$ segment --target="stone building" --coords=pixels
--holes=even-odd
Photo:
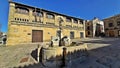
[[[86,21],[85,26],[86,26],[85,29],[85,33],[86,31],[85,35],[86,33],[86,37],[93,37],[93,25],[92,21]]]
[[[3,35],[3,32],[0,32],[0,39]]]
[[[74,17],[62,14],[56,12],[50,11],[43,9],[35,7],[22,4],[14,2],[9,2],[9,12],[8,29],[8,34],[7,45],[13,45],[25,43],[25,44],[28,43],[37,43],[41,42],[50,41],[52,36],[57,36],[59,33],[59,18],[62,18],[63,21],[61,27],[62,25],[62,35],[67,36],[68,36],[72,39],[80,38],[84,38],[85,36],[84,20],[79,18]]]
[[[108,18],[103,19],[105,27],[105,35],[108,37],[120,37],[120,14],[117,15],[113,16],[112,16]]]
[[[87,38],[88,37],[94,37],[103,36],[104,32],[104,22],[95,17],[93,20],[87,21],[86,22],[85,26],[86,26],[85,30],[86,34],[85,32]]]

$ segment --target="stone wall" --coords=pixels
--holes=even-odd
[[[108,37],[119,37],[120,35],[119,31],[120,33],[120,15],[118,15],[120,14],[116,15],[103,19],[105,27],[105,35]]]
[[[47,48],[43,49],[43,54],[41,55],[45,56],[43,58],[43,63],[47,66],[51,66],[52,65],[53,66],[54,65],[58,66],[62,64],[63,54],[63,49],[64,47],[56,47],[52,48],[49,48],[45,49]],[[68,65],[71,61],[77,60],[75,59],[80,59],[81,58],[80,62],[81,60],[81,62],[85,60],[83,59],[88,56],[87,49],[87,45],[85,44],[80,44],[82,45],[74,46],[65,47],[67,49],[66,57],[65,61],[66,61]]]
[[[56,36],[56,34],[59,29],[59,20],[58,20],[60,16],[62,18],[64,22],[62,24],[62,34],[65,35],[70,36],[70,33],[71,31],[74,32],[74,38],[80,38],[80,31],[81,33],[82,31],[85,38],[84,24],[81,23],[81,20],[83,19],[76,19],[79,21],[76,23],[74,23],[74,17],[71,17],[72,22],[71,20],[71,22],[66,22],[66,17],[70,17],[68,16],[67,16],[57,13],[49,11],[43,10],[42,9],[43,15],[43,17],[36,16],[36,18],[33,14],[33,10],[36,10],[30,6],[25,5],[12,2],[10,2],[9,11],[8,29],[8,34],[7,45],[14,45],[24,43],[32,43],[32,30],[42,30],[43,32],[43,41],[50,41],[52,36]],[[18,10],[15,8],[19,7],[23,8],[28,9],[28,14],[21,13],[15,12]],[[52,13],[54,16],[54,18],[52,19],[47,18],[47,13]],[[35,22],[35,18],[37,19]],[[36,9],[39,10],[41,9]],[[67,27],[70,26],[72,27]]]

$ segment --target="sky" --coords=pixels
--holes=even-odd
[[[119,14],[120,14],[120,0],[11,0],[13,1],[21,3],[28,5],[33,6],[40,8],[46,9],[52,11],[53,11],[67,15],[71,16],[76,17],[87,20],[91,20],[95,17],[97,17],[102,20],[102,19],[107,18],[114,15]],[[9,3],[8,0],[0,0],[0,24],[2,25],[0,29],[0,31],[5,32],[7,32],[8,22],[9,7]]]

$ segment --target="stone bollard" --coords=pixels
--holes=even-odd
[[[37,54],[37,60],[39,63],[40,53],[40,45],[38,43]]]
[[[64,47],[63,49],[63,53],[62,62],[62,67],[65,67],[66,65],[66,60],[67,52],[67,48]]]
[[[37,55],[37,61],[43,63],[44,54],[43,51],[43,47],[39,47],[41,46],[38,44]]]
[[[44,64],[44,49],[45,48],[41,47],[40,52],[40,62]]]

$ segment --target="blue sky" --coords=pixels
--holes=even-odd
[[[13,0],[13,1],[25,4],[32,6],[36,6],[37,7],[42,8],[53,11],[64,14],[72,16],[77,17],[84,19],[89,20],[93,19],[93,17],[97,17],[101,19],[105,19],[104,18],[118,14],[120,14],[120,0]],[[8,4],[8,0],[0,0],[0,24],[2,24],[2,26],[1,31],[5,32],[7,31],[8,15],[8,11],[9,13],[8,9],[9,5]]]

